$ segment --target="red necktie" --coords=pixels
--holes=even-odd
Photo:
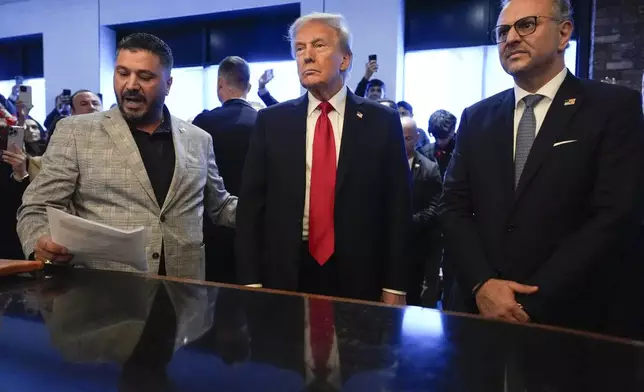
[[[334,108],[327,102],[322,102],[319,106],[321,112],[316,124],[314,136],[310,185],[309,226],[309,250],[314,259],[321,265],[325,264],[334,252],[334,205],[336,174],[336,150],[333,130],[327,114]]]
[[[311,347],[316,373],[321,374],[325,374],[328,368],[328,364],[332,348],[334,336],[334,316],[333,303],[328,300],[313,298],[309,298],[309,314],[310,336]]]

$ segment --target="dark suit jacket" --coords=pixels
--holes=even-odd
[[[577,78],[568,73],[553,102],[535,140],[518,187],[514,190],[513,125],[515,100],[513,90],[508,90],[476,104],[463,112],[458,135],[457,146],[446,175],[441,210],[449,260],[453,261],[460,290],[460,310],[477,311],[471,293],[476,284],[491,278],[500,278],[540,287],[533,296],[516,298],[536,322],[606,332],[601,320],[614,304],[614,287],[625,271],[623,254],[634,236],[642,198],[642,177],[644,145],[644,129],[640,94],[625,88]]]
[[[213,137],[213,145],[216,159],[220,174],[224,181],[227,190],[234,195],[239,195],[242,172],[250,138],[257,116],[257,112],[247,101],[240,99],[232,99],[227,101],[220,107],[200,114],[194,119],[193,124],[208,132]]]
[[[452,141],[448,145],[446,149],[442,149],[438,146],[436,142],[427,144],[418,150],[422,155],[439,165],[441,179],[443,179],[452,156],[455,144],[455,142],[452,138]]]
[[[242,172],[251,133],[255,124],[257,112],[247,101],[240,99],[232,99],[225,102],[221,107],[201,113],[194,119],[193,124],[208,132],[212,136],[215,155],[220,174],[228,191],[235,196],[239,194]],[[206,280],[227,283],[235,283],[235,259],[234,246],[235,230],[228,228],[214,225],[210,219],[204,219],[204,242],[206,246]]]
[[[336,184],[335,213],[335,254],[343,296],[371,300],[379,300],[382,288],[406,290],[408,233],[411,220],[410,172],[404,149],[402,128],[398,114],[382,105],[359,98],[349,91],[347,95],[342,139]],[[302,222],[305,199],[306,124],[308,103],[308,94],[298,98],[259,111],[255,131],[252,135],[243,176],[237,215],[237,235],[238,277],[241,284],[262,283],[265,287],[297,291],[302,241]]]
[[[415,231],[425,231],[436,223],[437,209],[442,191],[442,182],[439,169],[438,164],[421,155],[419,152],[416,152],[412,166],[412,201],[413,219]]]
[[[267,91],[263,94],[258,94],[260,98],[264,103],[267,107],[269,107],[275,105],[279,103],[270,93],[270,92]]]
[[[59,111],[55,108],[47,115],[47,116],[43,124],[45,128],[50,135],[54,132],[55,128],[56,125],[59,120],[65,117],[66,116],[61,115]]]
[[[408,305],[419,305],[423,281],[427,276],[427,282],[433,293],[437,288],[440,264],[442,255],[441,234],[437,216],[437,209],[442,191],[442,182],[438,165],[416,151],[412,166],[412,205],[413,217],[411,249],[412,253],[411,257],[413,265],[410,269],[410,287],[408,291]]]

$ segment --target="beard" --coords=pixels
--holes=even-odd
[[[136,125],[144,125],[152,123],[158,120],[164,105],[164,96],[157,95],[150,101],[138,91],[134,90],[126,90],[121,96],[117,95],[118,106],[122,115],[127,122]],[[125,106],[125,101],[128,99],[136,99],[140,101],[142,106],[142,110],[134,112],[128,110]]]

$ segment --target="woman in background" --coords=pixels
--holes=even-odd
[[[18,146],[14,145],[8,146],[7,150],[0,151],[0,198],[2,202],[0,209],[0,259],[25,259],[16,230],[16,213],[21,203],[22,196],[31,179],[28,172],[29,166],[36,167],[37,165],[30,165],[31,156],[35,157],[44,153],[44,147],[41,132],[37,124],[29,124],[28,109],[18,101],[18,118],[14,117],[0,103],[0,128],[9,128],[13,126],[25,126],[25,145]]]

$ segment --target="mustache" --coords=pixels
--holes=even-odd
[[[122,99],[132,98],[135,99],[139,99],[145,102],[146,100],[145,96],[140,93],[140,91],[136,90],[126,90],[121,96]]]
[[[513,53],[521,52],[525,53],[529,53],[528,51],[522,48],[518,47],[509,47],[505,49],[504,53],[504,57],[507,57]]]

